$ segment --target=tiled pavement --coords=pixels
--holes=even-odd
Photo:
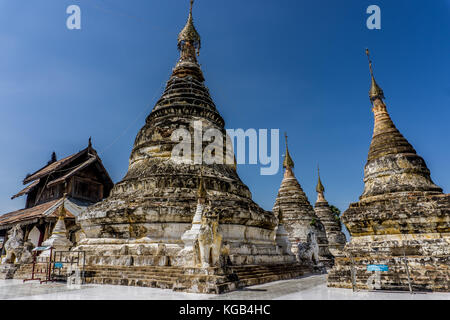
[[[414,300],[450,300],[450,293],[440,293],[416,294],[389,292],[352,292],[352,290],[331,288],[326,288],[326,275],[314,275],[291,280],[279,281],[246,288],[241,290],[221,295],[194,294],[175,292],[169,290],[149,288],[102,285],[84,285],[77,289],[68,288],[64,283],[39,284],[39,282],[28,282],[24,284],[21,280],[0,280],[0,299],[29,300],[203,300],[208,299],[231,300],[235,299],[250,300],[300,300],[311,299],[326,300],[330,299],[347,300],[397,299]]]

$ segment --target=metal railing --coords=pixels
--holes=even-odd
[[[86,259],[85,258],[85,251],[55,251],[53,255],[52,264],[53,264],[52,279],[55,281],[67,281],[68,283],[73,280],[73,277],[77,278],[81,285],[83,282],[84,284]]]

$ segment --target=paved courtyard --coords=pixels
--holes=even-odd
[[[305,300],[309,299],[326,300],[332,299],[341,300],[363,300],[384,299],[421,300],[450,300],[450,293],[420,293],[414,294],[395,292],[352,292],[352,290],[331,288],[326,288],[326,275],[316,275],[291,280],[281,281],[250,287],[237,291],[221,295],[213,295],[182,293],[162,289],[103,285],[84,285],[77,289],[69,288],[63,283],[38,284],[40,282],[28,282],[24,284],[21,280],[0,280],[0,299],[25,300],[205,300],[209,299],[230,300],[236,299],[249,300]]]

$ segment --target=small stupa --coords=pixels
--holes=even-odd
[[[286,150],[283,165],[285,170],[283,179],[272,211],[276,213],[282,212],[283,216],[284,226],[289,235],[292,246],[292,252],[297,255],[298,251],[298,244],[308,242],[308,235],[311,231],[315,233],[319,247],[319,257],[321,262],[328,267],[332,265],[332,256],[328,248],[328,242],[324,226],[315,212],[306,195],[294,174],[294,162],[289,152],[287,134],[285,134],[286,146]]]
[[[66,194],[64,194],[63,200],[60,209],[59,216],[51,235],[47,240],[42,243],[42,247],[53,247],[53,252],[58,251],[69,251],[73,244],[67,237],[67,232],[65,222],[65,218],[66,214],[65,205]],[[50,250],[46,250],[39,255],[39,259],[45,258],[50,256]]]
[[[283,254],[293,254],[292,251],[292,245],[289,239],[289,235],[284,226],[285,223],[284,218],[281,207],[280,205],[278,208],[278,219],[279,221],[276,234],[275,241],[277,244],[282,250]]]
[[[351,288],[353,283],[359,289],[373,288],[373,282],[377,281],[376,287],[380,289],[449,291],[450,258],[450,195],[443,193],[441,188],[434,184],[426,164],[395,126],[386,108],[384,92],[375,80],[371,60],[367,49],[371,79],[369,95],[374,115],[374,130],[364,174],[365,189],[358,202],[352,203],[342,216],[342,220],[351,234],[351,240],[344,249],[345,257],[336,258],[336,263],[328,277],[328,286]],[[381,272],[378,279],[373,280],[377,275],[368,269],[370,265],[382,265],[389,270]]]
[[[316,214],[325,227],[330,252],[335,256],[341,255],[342,250],[346,243],[346,237],[342,230],[339,218],[331,209],[324,195],[325,189],[323,185],[320,176],[320,172],[318,168],[318,182],[316,188],[317,195],[317,199],[314,210]]]

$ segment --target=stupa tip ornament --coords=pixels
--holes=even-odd
[[[207,194],[206,189],[204,185],[203,176],[201,172],[199,179],[199,185],[198,189],[197,194],[198,199],[206,199]]]
[[[190,10],[187,23],[178,36],[178,46],[179,50],[184,50],[182,49],[187,45],[192,45],[197,51],[197,56],[199,53],[199,51],[201,47],[201,38],[194,25],[192,12],[194,0],[190,0]]]
[[[319,193],[324,193],[325,189],[321,181],[320,176],[320,170],[318,166],[318,182],[316,188],[316,192]]]
[[[62,206],[61,204],[60,211],[58,216],[58,220],[63,220],[63,222],[66,216],[65,203],[67,197],[67,193],[64,193],[62,201]]]
[[[289,153],[288,146],[288,138],[287,133],[285,133],[286,151],[285,157],[283,163],[283,168],[294,168],[294,163]]]
[[[366,49],[366,54],[368,58],[370,71],[372,83],[371,82],[371,87],[369,93],[369,97],[372,103],[378,98],[383,100],[385,98],[383,90],[379,86],[376,81],[374,76],[372,62],[370,58],[370,54],[369,49]]]

